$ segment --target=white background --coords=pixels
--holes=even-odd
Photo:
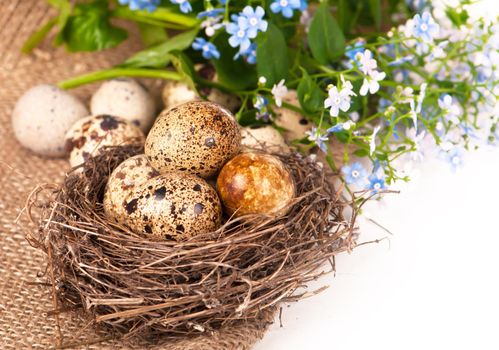
[[[499,349],[499,148],[490,148],[467,154],[464,167],[454,174],[442,160],[430,159],[421,164],[419,178],[408,184],[399,184],[400,194],[386,196],[382,204],[370,203],[366,215],[390,230],[394,235],[389,235],[365,218],[359,221],[363,241],[389,236],[389,240],[358,248],[351,255],[343,254],[337,258],[337,276],[327,276],[309,288],[331,285],[326,291],[314,297],[284,307],[281,328],[277,319],[263,339],[255,346],[255,350],[335,349],[339,350],[380,349],[386,350],[439,349]],[[488,0],[479,5],[484,14],[498,13],[499,7],[497,0]]]

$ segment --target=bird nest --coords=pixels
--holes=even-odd
[[[142,152],[141,147],[108,147],[102,154],[87,161],[84,166],[69,173],[61,186],[41,186],[32,192],[26,210],[32,219],[35,208],[39,217],[36,221],[38,229],[28,235],[29,243],[47,254],[47,280],[54,294],[54,306],[57,310],[82,309],[90,322],[102,329],[127,337],[140,336],[152,339],[160,334],[170,337],[181,337],[217,329],[239,322],[257,319],[261,313],[285,301],[294,301],[318,292],[306,290],[307,283],[334,269],[334,258],[336,254],[352,249],[355,244],[355,209],[350,218],[344,218],[344,209],[350,205],[341,198],[341,189],[335,188],[332,175],[326,175],[321,164],[295,153],[277,156],[290,168],[296,184],[297,195],[287,215],[276,219],[261,214],[227,219],[218,230],[193,237],[184,241],[159,240],[135,233],[124,227],[109,221],[104,214],[102,200],[108,176],[125,159]]]

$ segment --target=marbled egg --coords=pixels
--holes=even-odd
[[[120,78],[107,81],[102,84],[95,92],[92,97],[90,106],[92,115],[112,115],[119,116],[131,122],[140,128],[143,132],[147,132],[153,124],[156,114],[156,106],[153,98],[146,89],[135,80],[126,78]]]
[[[217,179],[217,189],[228,214],[232,214],[239,216],[250,214],[265,214],[274,216],[278,216],[286,214],[290,204],[295,195],[295,186],[293,178],[290,172],[283,162],[277,158],[269,154],[253,152],[246,152],[238,155],[229,161],[222,169]]]
[[[154,168],[163,173],[171,171],[180,171],[195,174],[205,178],[211,177],[217,173],[224,163],[238,153],[241,147],[241,135],[239,126],[231,113],[219,105],[205,101],[194,101],[183,104],[161,113],[148,135],[145,144],[145,152]]]
[[[109,178],[106,187],[103,203],[104,210],[107,217],[117,222],[122,222],[127,217],[126,204],[128,203],[130,194],[139,186],[145,182],[160,175],[150,164],[146,156],[142,154],[130,158],[121,163],[112,173]]]
[[[222,212],[220,200],[215,190],[204,180],[195,175],[177,172],[171,172],[156,177],[145,182],[138,186],[130,196],[128,201],[124,206],[127,216],[123,221],[133,232],[152,234],[156,236],[168,239],[185,239],[201,233],[207,233],[217,230],[221,223]]]
[[[81,164],[86,161],[89,157],[97,154],[102,147],[107,146],[115,146],[124,145],[143,144],[145,139],[143,132],[138,127],[127,121],[121,118],[108,115],[100,115],[98,116],[91,116],[77,121],[66,134],[66,148],[70,156],[70,163],[73,167]]]
[[[275,114],[276,112],[275,124],[279,127],[284,129],[284,136],[287,141],[291,141],[301,139],[306,136],[305,132],[309,130],[313,127],[312,123],[307,120],[304,116],[297,112],[283,107],[274,108]],[[297,95],[296,91],[290,90],[287,95],[282,99],[289,104],[299,107],[300,106]]]
[[[260,149],[269,152],[285,152],[289,151],[289,149],[285,142],[283,136],[273,127],[269,125],[261,126],[247,127],[241,128],[242,142],[243,150],[250,149]]]
[[[51,85],[39,85],[30,89],[23,94],[17,102],[14,108],[12,116],[13,129],[16,137],[23,146],[38,154],[48,156],[63,156],[65,153],[65,135],[69,128],[78,120],[88,115],[88,111],[84,104],[75,97],[63,90]]]

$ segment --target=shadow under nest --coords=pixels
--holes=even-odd
[[[334,269],[334,256],[355,247],[355,224],[356,210],[347,220],[342,213],[349,204],[341,198],[341,190],[335,189],[331,174],[327,175],[320,165],[296,153],[275,155],[285,162],[291,171],[296,184],[297,195],[287,216],[277,218],[255,215],[227,219],[217,231],[199,235],[183,241],[156,240],[132,232],[124,227],[109,221],[103,213],[102,200],[108,176],[125,159],[143,152],[139,146],[108,147],[102,154],[87,161],[82,169],[77,169],[68,175],[61,186],[40,186],[30,197],[27,208],[31,219],[34,209],[41,216],[36,222],[38,230],[29,234],[27,238],[31,245],[47,254],[46,278],[53,291],[56,310],[79,309],[88,317],[89,322],[99,329],[126,337],[137,336],[141,338],[178,337],[210,331],[239,322],[258,318],[262,313],[285,301],[294,301],[317,293],[306,289],[307,283]]]

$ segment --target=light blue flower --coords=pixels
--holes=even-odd
[[[407,62],[413,61],[414,57],[413,55],[407,55],[409,56],[402,57],[393,61],[389,63],[388,62],[388,66],[399,66]]]
[[[118,2],[122,5],[127,5],[128,3],[129,8],[134,11],[137,10],[142,10],[146,9],[147,11],[151,12],[155,11],[160,3],[160,0],[118,0]]]
[[[373,174],[368,177],[369,182],[367,186],[367,188],[371,190],[372,192],[377,193],[381,190],[385,188],[386,188],[385,181],[385,176],[383,175],[380,176],[376,174]]]
[[[267,123],[270,119],[270,115],[267,108],[268,104],[268,99],[264,97],[261,95],[256,95],[253,101],[253,107],[257,109],[256,118],[258,120],[263,120]]]
[[[435,23],[429,12],[425,11],[422,15],[416,14],[413,19],[414,23],[413,33],[415,37],[418,37],[422,39],[426,42],[432,42],[433,38],[439,31],[439,25]]]
[[[344,130],[349,130],[356,125],[355,124],[355,123],[351,121],[347,121],[343,123],[338,123],[328,129],[327,130],[328,133],[333,133],[340,132]]]
[[[204,11],[198,13],[196,17],[199,18],[211,18],[216,17],[220,14],[222,14],[225,10],[222,8],[218,8],[216,9],[212,9]]]
[[[243,52],[240,51],[235,54],[234,59],[235,60],[239,59],[239,57],[243,57],[249,64],[256,64],[256,43],[251,43],[250,47],[245,51]]]
[[[268,26],[268,22],[265,20],[263,20],[265,13],[264,9],[260,6],[258,6],[254,9],[250,6],[245,6],[238,19],[245,19],[247,22],[247,26],[246,28],[248,37],[251,39],[256,38],[258,31],[266,32]]]
[[[188,0],[170,0],[170,2],[174,4],[178,4],[180,7],[180,11],[183,13],[188,13],[192,11],[192,9],[191,5]]]
[[[275,0],[272,4],[271,2],[270,8],[273,13],[280,13],[286,18],[291,18],[293,15],[294,10],[300,9],[303,6],[300,0]]]
[[[300,11],[304,11],[308,9],[308,1],[306,0],[300,0]]]
[[[328,137],[325,135],[321,135],[319,131],[316,127],[314,127],[305,133],[308,135],[308,140],[314,143],[320,148],[322,152],[326,153],[327,151],[327,145]]]
[[[358,162],[356,162],[351,165],[347,165],[343,166],[342,170],[346,183],[350,185],[354,184],[357,185],[362,186],[364,185],[366,181],[367,173],[366,169]]]
[[[197,37],[192,44],[192,48],[195,50],[202,51],[202,56],[206,59],[218,59],[220,58],[220,54],[218,50],[215,45],[207,41],[203,38],[199,37]]]
[[[231,35],[229,38],[229,45],[234,48],[239,47],[241,52],[244,52],[248,50],[251,44],[250,38],[248,36],[248,24],[246,19],[240,16],[232,15],[231,17],[232,21],[226,25],[226,32]]]
[[[351,60],[355,62],[357,62],[356,55],[359,53],[363,53],[365,49],[364,47],[365,43],[366,42],[362,39],[358,39],[353,46],[347,46],[345,50],[345,55]]]
[[[464,153],[463,149],[458,147],[454,147],[446,153],[445,157],[450,166],[453,171],[456,171],[463,166],[463,161]]]

